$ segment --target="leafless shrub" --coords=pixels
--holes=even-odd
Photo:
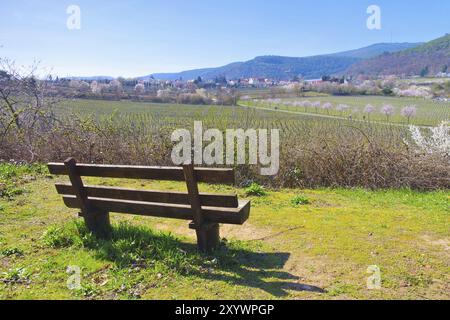
[[[53,106],[58,100],[50,97],[46,93],[46,82],[38,80],[35,75],[38,65],[38,63],[26,69],[17,67],[14,62],[4,59],[0,59],[0,146],[3,148],[9,148],[5,139],[11,135],[15,135],[21,142],[22,147],[25,147],[30,156],[30,160],[34,161],[36,156],[35,141],[39,139],[38,133],[51,129],[55,120],[53,112]]]

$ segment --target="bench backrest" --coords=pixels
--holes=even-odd
[[[242,224],[248,219],[250,202],[239,201],[236,195],[211,194],[198,192],[197,182],[216,184],[235,184],[234,169],[208,168],[196,168],[192,166],[176,167],[160,167],[78,164],[72,158],[63,163],[48,163],[49,173],[56,175],[68,175],[72,184],[56,183],[57,192],[63,196],[64,203],[70,208],[80,208],[83,215],[92,209],[102,211],[181,219],[194,220],[197,225],[208,223]],[[125,178],[130,179],[145,179],[171,181],[187,181],[188,193],[179,192],[135,190],[113,187],[83,185],[81,177]]]
[[[148,179],[166,181],[185,181],[184,171],[182,167],[158,167],[136,166],[110,165],[80,164],[76,164],[77,173],[81,176],[92,177],[117,178],[140,179]],[[216,168],[212,169],[208,168],[193,168],[198,182],[201,182],[215,184],[226,184],[231,185],[235,183],[234,169],[226,169]],[[68,175],[69,173],[68,169],[64,163],[49,163],[48,168],[51,174],[58,175]]]

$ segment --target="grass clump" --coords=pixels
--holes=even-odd
[[[44,232],[43,239],[44,244],[52,248],[66,248],[71,247],[75,245],[82,245],[80,230],[81,225],[75,222],[71,222],[63,226],[51,226]]]
[[[18,268],[10,269],[6,272],[2,272],[2,282],[9,284],[26,283],[29,281],[30,275],[28,271],[24,268],[20,267]]]
[[[0,253],[0,257],[9,257],[14,255],[17,256],[23,256],[24,254],[23,250],[22,250],[18,248],[6,248],[8,249],[1,250]]]
[[[307,205],[311,203],[311,202],[306,196],[302,195],[297,195],[291,200],[291,204],[293,207],[297,207],[303,205]]]
[[[267,193],[264,188],[264,187],[256,183],[253,183],[245,189],[245,192],[247,196],[255,196],[259,197],[266,196],[267,194]]]
[[[76,291],[77,294],[86,298],[92,298],[96,296],[102,292],[94,285],[90,283],[86,283],[81,286],[81,288]]]

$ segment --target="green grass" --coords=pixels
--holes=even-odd
[[[244,226],[222,226],[223,245],[211,255],[198,254],[195,245],[195,235],[183,221],[112,214],[113,232],[110,240],[98,240],[86,230],[82,221],[76,219],[76,210],[67,209],[54,189],[55,180],[40,175],[37,179],[21,185],[25,192],[8,199],[0,199],[0,290],[0,299],[306,299],[449,299],[449,261],[450,231],[449,193],[444,191],[423,193],[407,190],[384,190],[378,191],[334,189],[312,190],[266,190],[266,196],[246,196],[246,190],[229,187],[200,185],[201,191],[226,193],[237,192],[240,197],[253,200],[250,219]],[[187,190],[182,183],[88,178],[87,183],[146,189]],[[367,267],[377,265],[381,270],[382,290],[367,290]],[[68,290],[67,283],[72,274],[67,272],[69,266],[78,266],[81,271],[81,287],[76,290]]]
[[[24,189],[20,187],[23,183],[28,181],[33,180],[38,176],[43,174],[46,170],[44,166],[37,164],[17,164],[13,162],[0,162],[0,198],[5,198],[10,199],[15,196],[23,193]],[[0,210],[1,212],[1,205]]]

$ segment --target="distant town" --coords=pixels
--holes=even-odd
[[[264,93],[262,98],[268,98],[276,94],[286,94],[299,97],[308,92],[315,92],[340,96],[351,95],[373,95],[418,97],[448,101],[448,81],[450,73],[441,72],[434,76],[424,77],[420,75],[410,77],[388,76],[381,76],[375,79],[367,76],[346,77],[324,76],[318,79],[304,79],[299,76],[287,81],[265,78],[249,78],[233,80],[229,80],[224,77],[218,77],[214,79],[204,80],[199,76],[195,79],[161,80],[150,77],[146,79],[104,78],[55,78],[49,77],[46,82],[55,96],[62,94],[66,97],[81,98],[94,98],[110,100],[117,100],[128,99],[136,101],[163,103],[204,104],[235,105],[239,99],[251,98],[246,95],[256,91]]]

